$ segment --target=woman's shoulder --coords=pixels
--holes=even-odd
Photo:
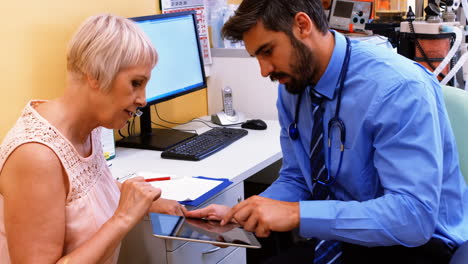
[[[4,192],[10,190],[16,190],[14,186],[23,186],[21,190],[25,189],[30,192],[41,191],[36,189],[46,188],[48,191],[51,186],[60,186],[60,188],[67,188],[64,182],[66,179],[59,159],[53,150],[43,144],[33,142],[22,144],[13,150],[3,164],[0,173],[1,177],[0,182],[0,189]],[[60,183],[60,185],[54,184],[55,183]]]
[[[34,104],[40,103],[42,101],[29,101],[15,124],[6,135],[0,147],[0,171],[3,166],[3,163],[8,159],[11,154],[19,148],[21,148],[21,153],[29,153],[30,158],[36,157],[40,159],[48,157],[48,153],[54,154],[59,149],[63,148],[66,142],[61,137],[47,121],[40,117],[34,109]],[[41,155],[44,157],[37,157]]]
[[[50,172],[54,170],[58,172],[62,171],[60,161],[56,154],[52,149],[45,145],[40,143],[34,142],[28,142],[17,147],[9,156],[4,166],[24,167],[23,172],[29,171],[36,174],[40,171],[42,175],[44,171],[48,171]]]

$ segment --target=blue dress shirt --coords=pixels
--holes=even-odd
[[[313,123],[310,97],[303,94],[297,124],[300,135],[296,141],[288,137],[288,127],[294,120],[298,96],[290,94],[280,84],[277,105],[281,130],[280,138],[283,155],[283,165],[280,171],[280,176],[261,196],[284,201],[300,201],[300,232],[302,236],[330,240],[338,240],[366,246],[379,246],[400,245],[411,247],[422,245],[432,237],[440,238],[453,248],[468,239],[468,189],[460,171],[456,145],[445,107],[440,85],[433,75],[422,66],[391,51],[374,45],[353,40],[349,67],[343,90],[341,108],[339,115],[346,125],[346,138],[344,154],[340,173],[331,188],[337,200],[311,201],[312,182],[309,162],[311,134]],[[339,139],[338,128],[328,132],[328,122],[335,114],[339,76],[345,56],[346,40],[340,33],[334,32],[335,45],[331,59],[325,72],[316,85],[306,89],[314,89],[328,99],[325,105],[324,120],[324,139],[332,132],[331,164],[326,164],[329,170],[335,177],[339,161]],[[325,145],[326,160],[328,160],[327,145]]]

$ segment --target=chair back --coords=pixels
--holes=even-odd
[[[442,86],[445,104],[455,137],[459,156],[459,160],[461,171],[467,183],[468,183],[468,108],[468,92],[465,91],[458,88],[447,86]],[[468,242],[466,242],[459,247],[451,259],[450,264],[464,264],[468,263]]]
[[[464,177],[466,182],[468,183],[468,92],[458,88],[447,86],[442,86],[443,94],[446,107],[451,124],[455,137],[459,156],[459,160],[461,171]]]

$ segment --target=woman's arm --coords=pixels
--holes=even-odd
[[[131,179],[122,185],[121,196],[118,208],[112,217],[87,241],[68,255],[63,256],[65,233],[65,209],[68,184],[68,178],[58,158],[52,150],[42,144],[28,143],[17,148],[10,156],[6,162],[0,175],[0,191],[4,198],[5,208],[4,212],[6,233],[11,261],[15,263],[101,263],[111,256],[124,235],[137,223],[146,212],[154,200],[159,197],[161,191],[148,184],[141,178]]]
[[[59,160],[51,150],[43,145],[35,143],[28,143],[19,147],[10,155],[5,164],[0,175],[0,191],[4,198],[4,220],[10,256],[12,263],[54,263],[61,257],[64,246],[65,230],[65,202],[68,185],[68,180]]]

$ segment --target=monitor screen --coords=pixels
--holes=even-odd
[[[190,92],[206,87],[206,81],[204,73],[203,60],[198,38],[196,21],[194,12],[184,12],[182,13],[175,13],[142,17],[132,18],[143,30],[149,37],[158,52],[158,63],[152,71],[151,79],[147,85],[146,92],[146,98],[149,105],[165,101]]]
[[[349,18],[351,17],[352,11],[354,6],[354,2],[337,1],[333,15],[338,17]]]
[[[195,11],[164,14],[131,18],[147,35],[158,52],[158,61],[151,74],[151,78],[146,87],[146,96],[147,106],[140,110],[144,113],[140,118],[140,135],[130,135],[116,142],[117,146],[156,150],[164,150],[178,143],[194,136],[196,134],[170,129],[160,129],[152,128],[152,124],[150,106],[202,89],[207,87],[202,54],[198,34],[197,23]]]

